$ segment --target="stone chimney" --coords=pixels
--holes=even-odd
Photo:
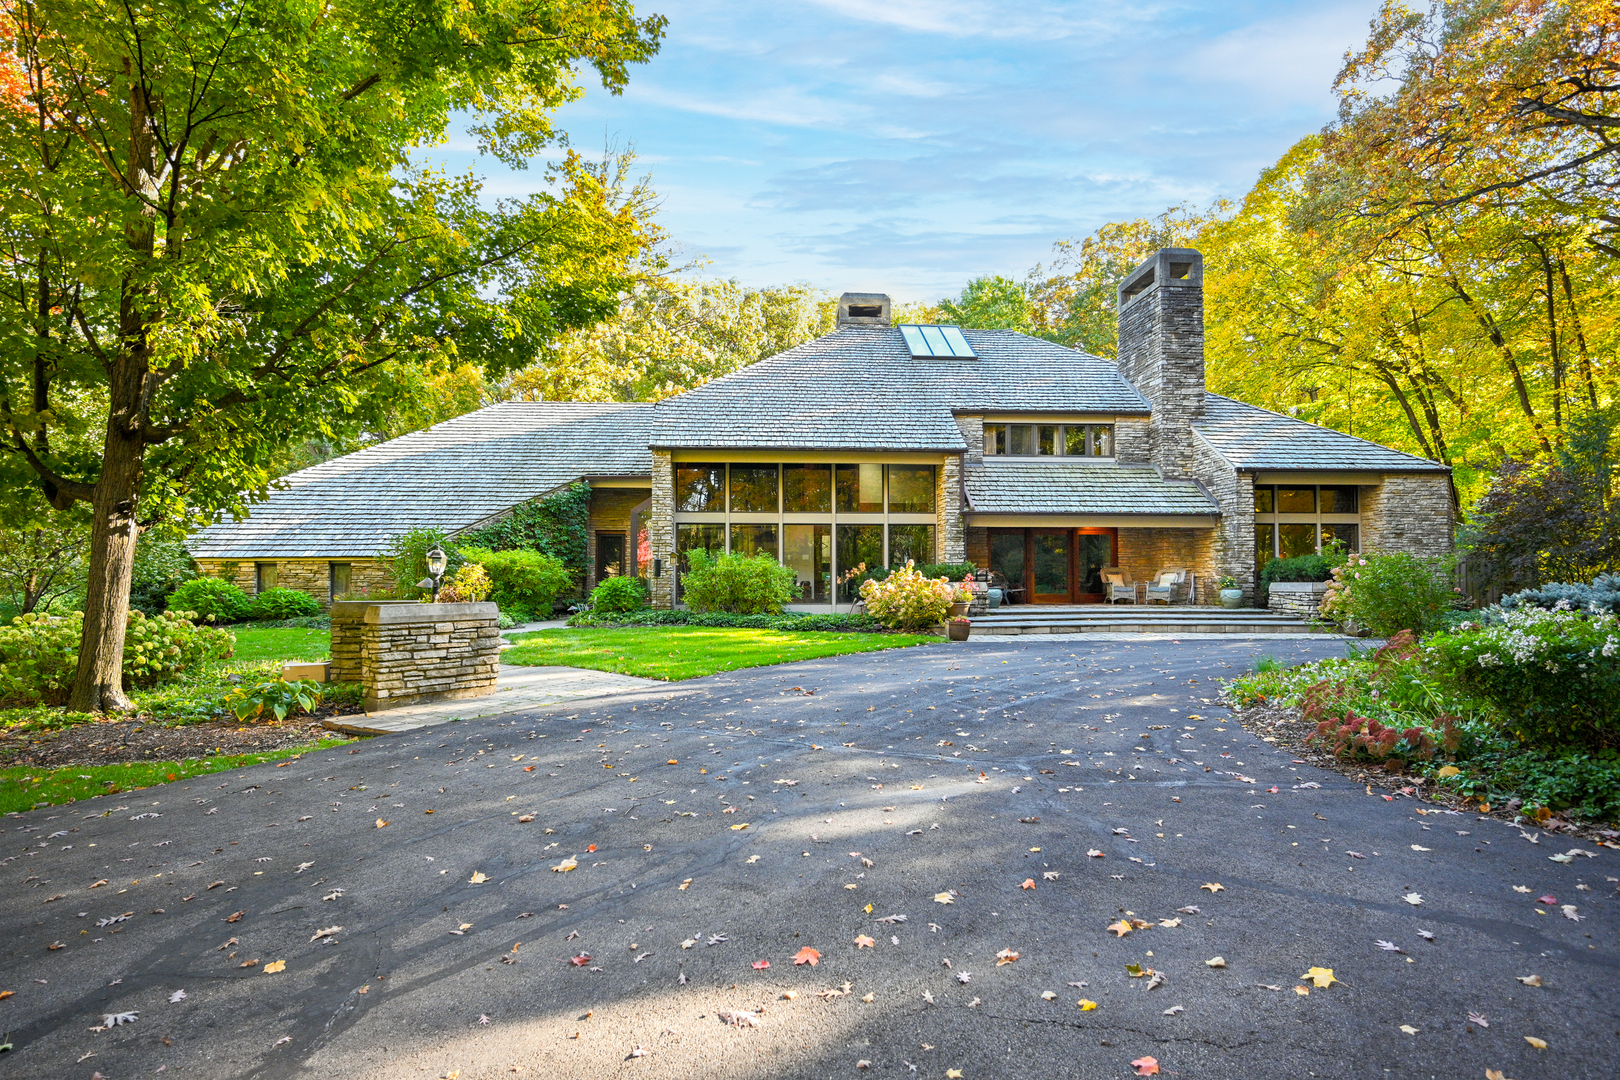
[[[839,297],[837,312],[837,326],[889,326],[891,322],[891,298],[885,294],[845,292]]]
[[[1193,476],[1192,423],[1203,416],[1205,387],[1202,257],[1195,249],[1171,248],[1159,251],[1127,275],[1118,286],[1118,364],[1122,374],[1151,402],[1150,461],[1169,477]]]

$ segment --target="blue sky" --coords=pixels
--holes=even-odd
[[[561,112],[558,124],[581,152],[596,153],[607,142],[632,145],[663,202],[659,219],[686,258],[707,257],[706,273],[757,285],[804,280],[829,291],[884,291],[901,300],[937,300],[983,272],[1022,277],[1059,239],[1084,235],[1106,221],[1155,214],[1171,204],[1240,196],[1289,145],[1333,118],[1330,84],[1344,51],[1362,41],[1379,0],[1164,3],[931,0],[770,0],[766,3],[648,0],[636,7],[669,16],[668,39],[652,63],[633,70],[628,90],[617,99],[588,81],[586,97]],[[517,194],[540,180],[540,171],[509,173],[491,159],[476,160],[457,139],[434,156],[459,169],[469,165],[488,176],[491,195]]]

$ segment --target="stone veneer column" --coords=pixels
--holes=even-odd
[[[1244,592],[1246,602],[1252,607],[1258,598],[1255,563],[1254,481],[1252,475],[1239,473],[1196,434],[1190,434],[1193,450],[1194,474],[1216,500],[1221,515],[1215,528],[1212,543],[1212,572],[1209,580],[1199,580],[1200,601],[1210,605],[1218,602],[1218,578],[1231,575]]]
[[[962,562],[965,558],[965,548],[961,493],[962,455],[947,455],[937,472],[936,501],[937,535],[935,557],[937,561],[951,563]]]
[[[651,557],[663,561],[663,573],[656,577],[649,577],[652,607],[670,609],[674,607],[674,585],[676,569],[674,511],[675,506],[674,473],[671,452],[654,449],[652,455],[651,506],[647,519]]]
[[[364,707],[371,712],[427,701],[484,696],[495,692],[501,643],[496,605],[489,603],[427,604],[408,602],[379,603],[341,600],[333,605],[333,681],[358,681],[364,685]]]
[[[1361,547],[1364,552],[1407,552],[1422,556],[1444,555],[1452,550],[1454,537],[1453,507],[1449,477],[1443,474],[1384,475],[1381,485],[1360,487]]]

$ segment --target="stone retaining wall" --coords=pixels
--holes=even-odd
[[[1316,619],[1328,582],[1274,582],[1269,586],[1268,599],[1268,608],[1276,613],[1307,619]]]
[[[427,604],[408,602],[382,603],[342,600],[332,605],[332,681],[363,683],[365,708],[370,712],[428,701],[482,696],[495,692],[501,642],[497,625],[498,609],[494,603]]]

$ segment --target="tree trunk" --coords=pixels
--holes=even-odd
[[[116,400],[109,420],[101,476],[94,489],[90,553],[84,623],[76,673],[68,704],[70,710],[96,713],[129,711],[133,706],[124,692],[122,669],[135,545],[139,530],[136,522],[143,449],[139,437],[124,430]]]

